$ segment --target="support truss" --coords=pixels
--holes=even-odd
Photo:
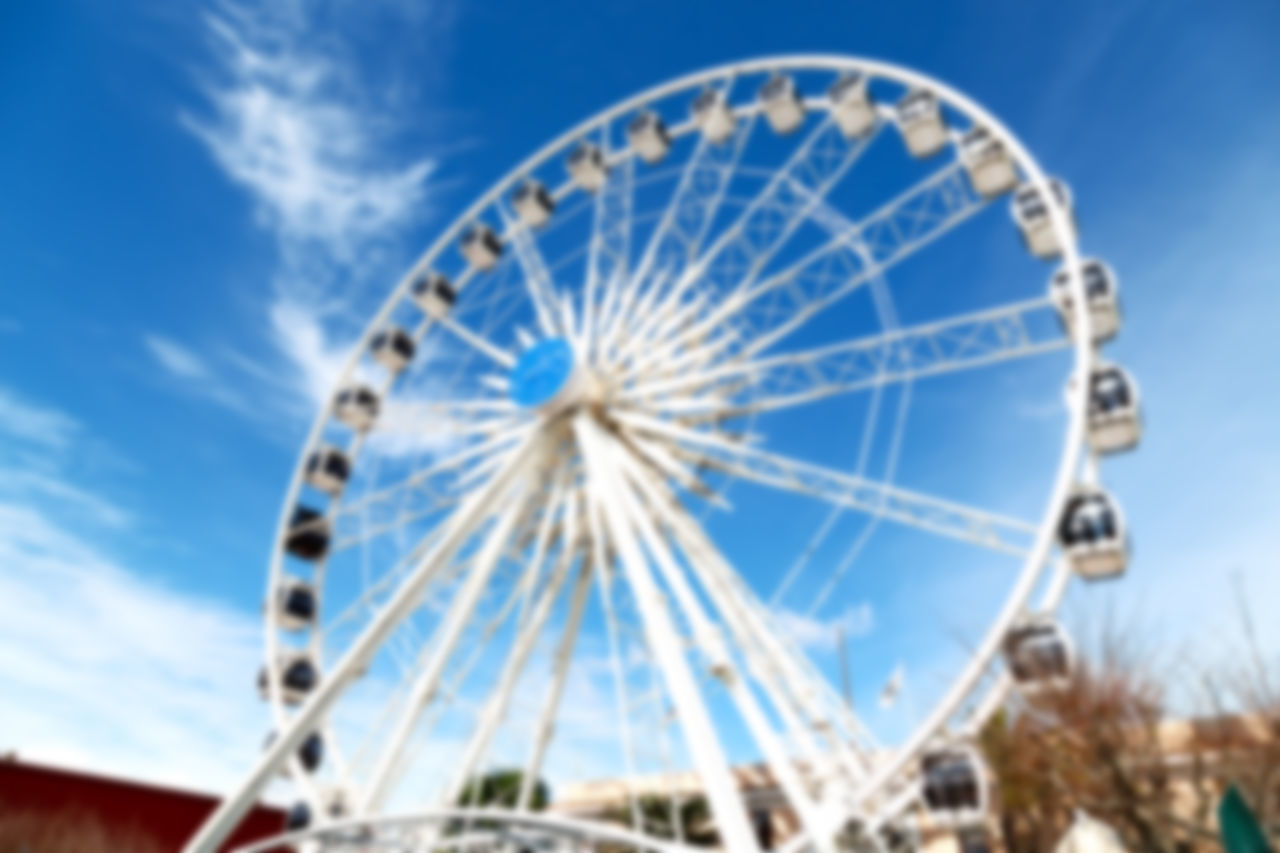
[[[842,343],[763,359],[737,359],[724,365],[636,387],[627,394],[629,400],[669,397],[665,404],[672,414],[707,413],[730,415],[783,408],[872,387],[970,369],[1069,348],[1070,342],[1049,319],[1054,306],[1046,299],[1027,301]],[[730,387],[729,399],[695,394],[687,398],[673,397],[681,392],[710,390],[719,384]]]
[[[952,163],[864,219],[851,224],[793,264],[729,298],[699,324],[694,334],[711,334],[732,317],[738,321],[739,337],[744,326],[751,332],[741,351],[748,355],[761,352],[803,325],[811,317],[928,245],[982,209],[987,201],[970,187],[962,167]]]
[[[1036,532],[1036,526],[1030,523],[932,496],[832,470],[822,466],[747,447],[743,444],[646,416],[620,413],[618,419],[633,428],[683,443],[693,462],[763,485],[810,496],[945,536],[1013,555],[1024,556]]]
[[[873,137],[850,141],[841,133],[837,124],[828,117],[823,119],[778,171],[768,184],[703,254],[666,296],[654,317],[669,317],[678,309],[683,299],[691,292],[716,301],[733,305],[815,207],[856,161]],[[670,345],[657,347],[638,361],[647,367],[671,356]],[[727,317],[720,317],[720,324],[732,321]]]

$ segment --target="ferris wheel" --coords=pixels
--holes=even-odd
[[[1099,480],[1099,456],[1134,446],[1141,428],[1134,380],[1097,353],[1119,325],[1116,276],[1105,263],[1079,256],[1072,197],[991,114],[943,83],[889,64],[841,56],[783,56],[736,63],[688,75],[633,96],[580,123],[521,163],[443,230],[378,310],[306,441],[280,517],[266,600],[266,663],[258,680],[276,727],[258,763],[187,848],[213,851],[267,786],[289,784],[297,797],[285,838],[300,849],[691,849],[674,814],[697,793],[725,850],[836,850],[854,833],[873,849],[889,846],[917,819],[980,825],[988,786],[972,737],[1013,689],[1029,695],[1070,677],[1072,644],[1053,616],[1071,577],[1116,577],[1128,562],[1125,520]],[[888,738],[840,695],[794,623],[812,626],[871,583],[880,594],[918,603],[941,570],[985,595],[980,626],[905,732]],[[543,809],[547,784],[594,776],[613,779],[620,810]],[[755,807],[743,768],[753,768],[789,817],[785,841]],[[476,780],[510,769],[505,795],[486,798]],[[894,652],[877,649],[859,670],[890,669]],[[1054,411],[1018,422],[1049,395]],[[653,803],[667,804],[672,821],[653,820]],[[939,622],[937,601],[920,619]]]

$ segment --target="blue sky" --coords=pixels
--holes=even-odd
[[[689,70],[754,55],[802,51],[852,53],[898,61],[948,81],[998,113],[1051,171],[1070,176],[1087,251],[1106,257],[1121,275],[1126,328],[1107,354],[1132,369],[1142,386],[1148,429],[1141,452],[1107,462],[1105,479],[1122,498],[1137,546],[1130,578],[1114,588],[1073,592],[1069,612],[1111,608],[1165,646],[1216,659],[1237,645],[1230,577],[1238,574],[1263,623],[1277,584],[1280,404],[1276,404],[1280,262],[1274,219],[1280,188],[1280,115],[1273,107],[1280,71],[1272,36],[1280,30],[1280,7],[1268,2],[897,4],[711,3],[483,4],[299,1],[270,7],[135,2],[28,4],[0,12],[0,155],[5,203],[0,209],[0,365],[0,632],[1,748],[195,784],[224,779],[251,754],[265,723],[248,690],[260,651],[257,619],[267,547],[299,443],[339,358],[384,291],[439,227],[534,147],[617,98]],[[954,580],[936,577],[930,595],[944,601]],[[866,669],[868,696],[889,663]],[[236,744],[210,756],[208,742]]]

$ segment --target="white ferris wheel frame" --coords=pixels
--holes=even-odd
[[[727,64],[694,72],[625,99],[568,130],[511,170],[447,227],[400,280],[380,311],[375,315],[345,363],[338,388],[350,381],[373,336],[386,325],[395,307],[409,297],[412,283],[431,268],[434,260],[457,241],[465,227],[493,205],[534,168],[590,132],[667,95],[715,81],[753,73],[799,71],[855,72],[912,89],[924,89],[1002,142],[1028,184],[1050,200],[1050,182],[1025,146],[1002,122],[964,94],[932,77],[887,62],[836,55],[796,54]],[[912,771],[911,762],[973,698],[998,655],[1002,639],[1047,576],[1048,582],[1036,610],[1052,612],[1059,605],[1072,574],[1066,560],[1051,560],[1060,510],[1075,482],[1096,478],[1095,459],[1082,468],[1088,383],[1076,382],[1069,390],[1067,427],[1062,452],[1047,505],[1023,565],[999,614],[941,700],[892,756],[871,769],[854,798],[876,827],[912,801],[905,787],[894,784]],[[212,851],[229,835],[273,776],[291,761],[302,740],[324,722],[326,711],[406,615],[425,579],[414,585],[412,580],[370,623],[342,657],[331,666],[303,706],[290,717],[285,712],[277,679],[267,679],[277,736],[234,792],[221,803],[184,849],[192,853]],[[1061,246],[1064,268],[1070,271],[1073,300],[1075,369],[1083,374],[1096,360],[1075,232],[1062,205],[1047,204],[1050,224]],[[447,520],[436,542],[436,554],[456,549],[485,509],[485,500],[505,487],[516,474],[514,467],[471,494]],[[319,413],[305,441],[277,523],[275,543],[282,542],[304,481],[304,466],[332,416],[327,407]],[[1001,673],[971,707],[966,728],[970,734],[999,706],[1010,686],[1009,678]],[[279,651],[274,610],[266,607],[266,660],[271,667]],[[282,549],[274,548],[268,580],[268,602],[284,577]],[[798,851],[805,843],[824,848],[823,842],[801,834],[789,847]],[[691,131],[691,121],[669,129],[673,138]],[[730,105],[737,117],[759,108],[752,105]],[[806,106],[826,107],[826,97],[806,97]],[[304,773],[293,774],[305,790],[310,783]],[[881,115],[893,116],[892,107],[876,106]],[[371,825],[393,818],[364,818]],[[358,452],[361,436],[355,436],[352,449]],[[568,191],[563,187],[552,194],[558,199]]]

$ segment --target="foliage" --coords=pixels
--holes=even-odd
[[[524,778],[523,771],[515,769],[499,769],[471,779],[458,796],[457,805],[464,808],[502,807],[513,808],[517,805]],[[496,821],[485,820],[465,821],[455,820],[448,823],[444,829],[445,836],[456,836],[468,828],[479,830],[490,830],[499,828],[500,824]],[[543,811],[550,801],[550,789],[543,780],[539,779],[533,783],[528,806],[531,811]]]
[[[523,771],[516,769],[494,770],[470,781],[459,796],[457,802],[460,807],[498,806],[512,808],[517,804],[524,777]],[[530,797],[529,808],[533,811],[541,811],[545,809],[550,799],[550,792],[546,783],[539,778],[533,785]]]
[[[686,844],[697,847],[712,847],[718,845],[718,837],[706,797],[699,795],[673,801],[671,797],[652,794],[644,794],[636,797],[636,811],[641,825],[637,828],[635,817],[629,802],[613,809],[606,815],[606,819],[663,839],[683,838]]]

